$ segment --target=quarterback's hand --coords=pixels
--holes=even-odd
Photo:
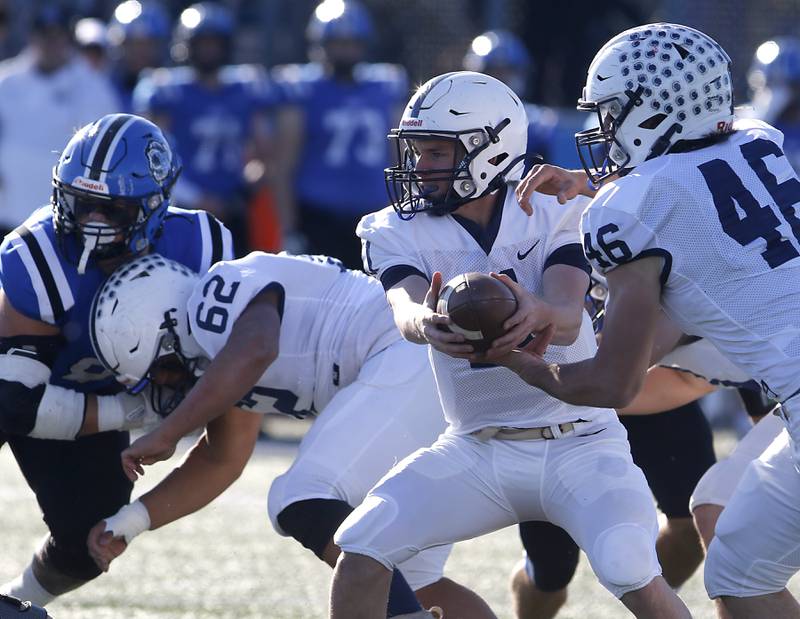
[[[144,465],[150,465],[168,459],[173,455],[176,448],[176,442],[164,436],[156,429],[134,441],[129,447],[122,452],[121,457],[123,470],[128,478],[135,482],[139,475],[144,475]]]
[[[106,531],[106,521],[102,520],[95,525],[90,531],[88,535],[87,542],[88,551],[98,568],[107,573],[111,562],[125,551],[127,544],[123,536],[115,537],[112,531]]]
[[[492,362],[506,367],[518,374],[524,381],[535,386],[536,382],[533,378],[537,372],[547,369],[549,365],[543,357],[555,331],[555,327],[551,325],[542,331],[535,334],[531,342],[521,349],[516,349],[499,356],[491,357]]]
[[[417,330],[426,341],[435,349],[450,356],[461,358],[469,358],[474,352],[473,346],[467,343],[463,335],[451,332],[448,327],[452,323],[448,316],[437,313],[436,308],[442,286],[442,277],[440,272],[435,272],[432,277],[430,286],[425,298],[423,304],[428,311],[421,316]]]
[[[492,277],[504,283],[513,293],[517,302],[517,308],[513,315],[507,319],[503,325],[505,334],[494,340],[486,355],[488,359],[504,356],[525,340],[532,334],[543,332],[553,324],[552,307],[528,291],[505,274],[491,273]]]
[[[533,211],[529,201],[535,191],[545,194],[556,196],[560,204],[564,204],[569,200],[579,195],[594,196],[596,192],[587,185],[588,178],[584,170],[570,170],[547,164],[538,164],[533,166],[517,187],[516,194],[520,207],[530,216]]]

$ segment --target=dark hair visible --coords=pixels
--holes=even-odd
[[[697,150],[721,143],[725,141],[737,131],[732,129],[721,133],[715,133],[709,134],[701,138],[690,140],[679,140],[668,149],[667,154],[683,153]]]

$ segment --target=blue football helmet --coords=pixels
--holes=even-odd
[[[233,15],[227,7],[211,2],[201,2],[192,5],[185,9],[181,14],[174,34],[175,42],[182,43],[190,43],[196,36],[207,35],[218,36],[228,38],[232,37],[235,30],[235,23]]]
[[[127,252],[137,255],[145,251],[160,233],[167,210],[170,192],[180,172],[180,166],[161,130],[153,123],[141,117],[129,114],[110,114],[82,128],[69,141],[53,171],[53,194],[51,200],[56,233],[61,237],[76,233],[83,248],[79,263],[79,272],[84,272],[89,255],[102,259],[119,256]],[[84,221],[86,215],[101,212],[105,221]]]
[[[473,40],[463,60],[463,66],[465,70],[489,74],[505,83],[520,96],[524,96],[527,85],[527,79],[534,67],[531,56],[524,44],[517,36],[506,30],[493,30],[482,33]]]
[[[143,38],[147,39],[166,40],[170,33],[170,20],[168,15],[161,5],[153,2],[134,0],[126,0],[116,7],[113,17],[109,25],[109,36],[116,45],[122,44],[125,40]]]
[[[752,93],[753,104],[759,116],[768,122],[775,122],[797,93],[792,91],[800,89],[800,38],[785,36],[769,40],[759,45],[748,73],[747,80]]]
[[[364,6],[353,0],[324,0],[316,8],[309,22],[307,29],[307,36],[309,41],[314,44],[322,45],[334,39],[353,39],[368,42],[373,34],[373,26],[371,18]]]

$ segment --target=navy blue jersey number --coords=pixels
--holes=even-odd
[[[240,284],[238,281],[231,283],[229,290],[225,291],[225,282],[221,276],[215,274],[206,283],[203,289],[203,296],[208,297],[210,290],[216,304],[210,304],[206,307],[205,301],[198,304],[196,315],[196,323],[198,327],[211,332],[220,334],[225,332],[229,316],[228,309],[223,305],[228,305],[232,302]]]
[[[739,147],[743,156],[774,201],[775,206],[761,206],[727,162],[720,159],[713,159],[698,166],[710,190],[723,231],[742,246],[746,246],[758,238],[766,240],[766,248],[761,254],[771,269],[775,268],[800,255],[793,245],[778,231],[781,221],[775,213],[775,207],[789,224],[795,237],[800,241],[800,222],[795,212],[795,206],[800,200],[800,182],[795,176],[780,184],[764,163],[764,158],[770,155],[780,158],[785,156],[778,145],[766,139],[757,139]],[[744,212],[743,218],[737,213],[736,205]]]
[[[266,407],[270,407],[279,412],[284,414],[291,415],[297,418],[302,418],[313,414],[313,411],[301,410],[294,410],[297,404],[298,398],[294,393],[288,390],[265,387],[257,385],[237,403],[238,407],[244,408],[252,410],[263,411]]]
[[[590,233],[586,232],[583,239],[584,252],[588,260],[596,262],[600,267],[605,268],[611,267],[613,263],[619,265],[630,261],[633,256],[632,252],[627,244],[622,239],[612,240],[607,240],[607,235],[619,232],[619,227],[613,223],[609,223],[599,228],[597,232],[597,243],[600,249],[599,250],[594,247]]]

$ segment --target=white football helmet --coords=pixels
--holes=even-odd
[[[156,254],[148,254],[116,269],[95,295],[91,312],[90,337],[96,357],[132,393],[138,393],[151,384],[150,372],[154,364],[163,357],[175,355],[188,376],[193,376],[202,352],[189,330],[187,304],[199,277],[185,266]],[[154,411],[166,416],[177,405],[191,386],[192,380],[179,387],[165,390],[154,384],[151,390]]]
[[[584,168],[596,184],[624,168],[630,168],[667,152],[678,141],[698,139],[730,131],[733,115],[733,103],[729,57],[719,44],[702,32],[678,24],[656,23],[633,28],[618,35],[603,46],[591,63],[582,97],[578,103],[578,110],[598,113],[599,127],[576,133],[576,143]]]
[[[402,219],[409,219],[419,212],[427,211],[437,214],[449,213],[465,203],[493,192],[509,181],[519,180],[523,169],[527,142],[527,115],[519,97],[507,86],[497,79],[481,73],[460,71],[437,76],[422,85],[414,94],[406,107],[398,129],[393,129],[388,137],[397,143],[399,165],[385,169],[387,188],[392,205]],[[427,181],[442,181],[450,184],[445,196],[433,198],[427,194],[415,169],[417,158],[412,141],[426,139],[455,139],[463,148],[463,158],[457,155],[451,168],[425,171]]]

